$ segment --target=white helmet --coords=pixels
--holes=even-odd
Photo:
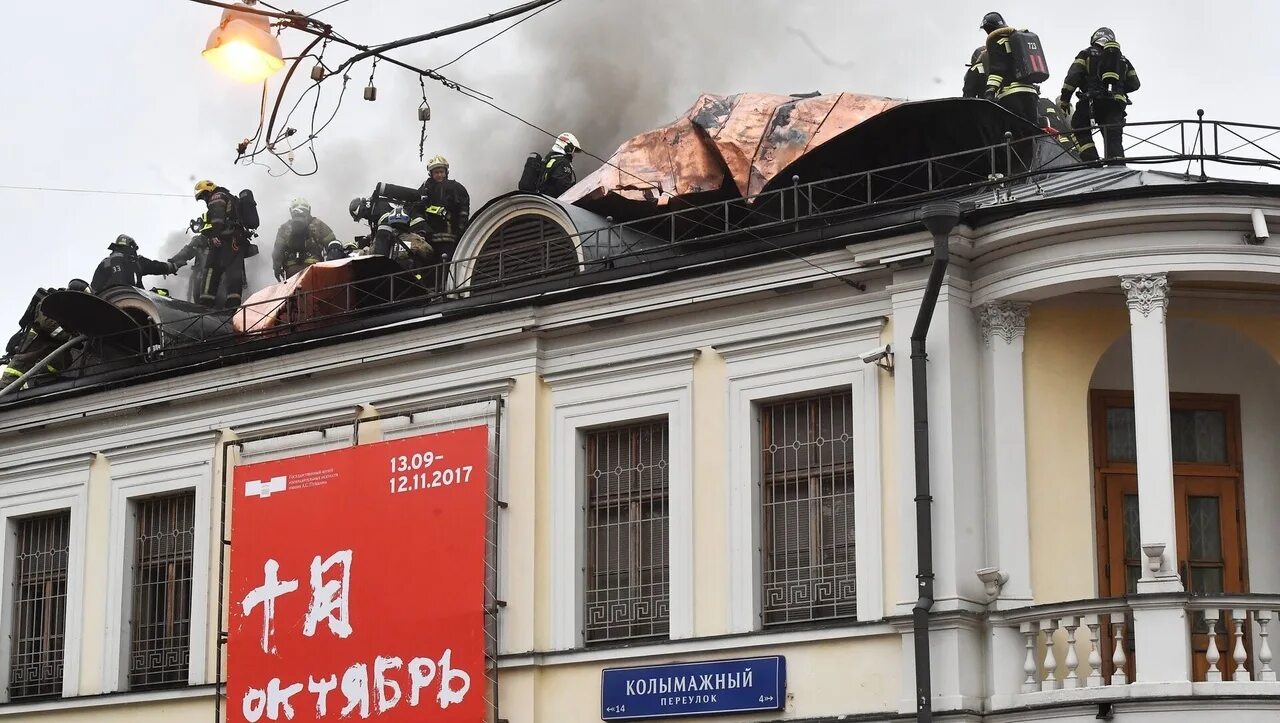
[[[551,148],[553,153],[571,154],[581,149],[581,147],[575,135],[568,132],[564,132],[559,135]]]
[[[292,200],[289,205],[289,212],[292,217],[307,217],[311,215],[311,206],[308,201],[299,197]]]

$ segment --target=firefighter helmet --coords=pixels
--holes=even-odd
[[[86,281],[78,278],[74,278],[69,281],[66,288],[71,291],[75,291],[88,292],[90,287]]]
[[[437,168],[443,168],[447,173],[449,169],[449,163],[446,158],[441,155],[436,155],[429,159],[427,163],[427,170],[429,174]]]
[[[216,190],[217,184],[210,180],[205,179],[197,182],[194,187],[195,198],[199,200],[202,194]]]
[[[985,52],[985,46],[980,46],[974,50],[971,56],[969,63],[970,66],[976,65],[980,60],[982,56]]]
[[[109,250],[117,250],[135,253],[138,251],[138,244],[133,238],[125,234],[120,234],[108,247]]]
[[[989,33],[1000,27],[1005,27],[1007,24],[1000,13],[996,12],[988,12],[983,18],[980,28]]]
[[[565,131],[558,136],[552,147],[552,153],[572,154],[581,149],[578,140],[574,134]]]
[[[1109,42],[1115,42],[1115,32],[1109,28],[1104,26],[1097,29],[1091,36],[1091,45],[1103,45]]]
[[[311,205],[304,198],[294,198],[290,203],[288,208],[290,216],[296,218],[306,218],[311,216]]]

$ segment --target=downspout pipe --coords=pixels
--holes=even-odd
[[[959,203],[944,201],[927,204],[920,210],[920,220],[933,236],[932,262],[924,293],[910,339],[910,352],[913,404],[914,453],[918,598],[912,611],[915,660],[916,717],[917,723],[929,723],[933,721],[929,615],[934,602],[934,580],[929,445],[928,400],[926,341],[940,289],[949,261],[949,236],[960,220]]]

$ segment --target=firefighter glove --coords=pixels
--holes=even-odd
[[[984,90],[983,94],[983,98],[989,101],[996,101],[996,89],[988,87]]]
[[[176,263],[172,261],[168,261],[168,266],[169,268],[167,274],[176,274],[180,266]]]
[[[186,261],[174,258],[169,260],[168,262],[174,270],[174,273],[186,265]]]
[[[1057,106],[1063,117],[1064,118],[1069,117],[1072,112],[1070,96],[1064,96],[1060,98]]]
[[[277,266],[274,268],[274,272],[275,278],[279,281],[284,281],[286,277],[285,274],[285,269],[281,266]]]

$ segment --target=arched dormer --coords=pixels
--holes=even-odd
[[[656,240],[627,228],[619,228],[601,216],[542,195],[515,192],[494,199],[479,211],[459,242],[454,258],[452,272],[454,289],[473,291],[579,273],[594,267],[635,263],[641,253],[649,254],[658,246]]]

